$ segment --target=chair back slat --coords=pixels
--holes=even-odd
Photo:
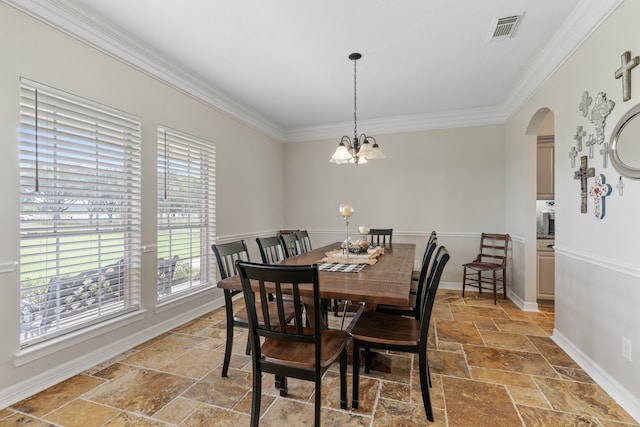
[[[506,265],[508,250],[508,244],[510,238],[508,234],[482,233],[480,243],[480,251],[477,257],[477,261],[482,262],[487,262],[505,266]]]
[[[298,255],[302,252],[301,248],[301,244],[298,238],[296,233],[289,233],[285,234],[281,234],[279,237],[286,253],[286,258]]]
[[[300,242],[301,250],[303,252],[307,252],[312,250],[312,247],[309,235],[307,230],[298,230],[300,231],[295,232],[299,242]]]

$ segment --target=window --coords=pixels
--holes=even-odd
[[[25,79],[20,80],[20,249],[21,344],[25,346],[115,317],[139,308],[140,234],[140,120],[130,115]]]
[[[157,174],[158,178],[158,232],[157,239],[158,261],[158,296],[160,300],[194,291],[213,285],[215,276],[213,257],[210,247],[215,238],[215,146],[211,143],[163,126],[158,126],[158,138]]]

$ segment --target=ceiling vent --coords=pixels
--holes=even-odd
[[[525,13],[518,15],[510,16],[497,19],[492,23],[491,30],[489,34],[489,42],[504,40],[514,37],[517,28]]]

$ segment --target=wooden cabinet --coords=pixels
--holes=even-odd
[[[546,139],[542,140],[540,136],[537,145],[537,200],[550,200],[554,199],[554,144],[553,139],[549,140],[549,137],[543,137]]]
[[[554,241],[550,239],[537,239],[537,298],[545,300],[553,300],[555,292],[555,256],[553,247]]]

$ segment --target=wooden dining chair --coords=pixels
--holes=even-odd
[[[413,270],[412,275],[412,282],[410,290],[411,293],[414,294],[417,292],[418,282],[420,277],[421,269]],[[434,229],[431,233],[426,245],[422,263],[424,263],[424,258],[428,256],[431,257],[431,254],[428,254],[431,243],[437,238],[437,234]]]
[[[409,294],[409,305],[404,307],[400,306],[393,306],[378,304],[375,311],[384,313],[409,316],[419,320],[420,316],[422,291],[427,281],[427,274],[432,256],[435,252],[438,245],[437,237],[431,239],[423,257],[416,288],[416,292]]]
[[[233,297],[241,292],[240,290],[234,290],[224,289],[226,324],[226,339],[225,352],[222,371],[222,376],[227,377],[232,351],[234,331],[234,327],[248,328],[248,316],[245,307],[234,311],[233,304]],[[235,263],[237,260],[250,261],[249,254],[244,240],[222,244],[213,244],[211,247],[216,257],[221,280],[238,274]],[[287,303],[283,307],[285,318],[292,319],[294,310],[291,303]],[[277,313],[277,306],[270,302],[268,308],[273,313]],[[250,354],[250,345],[248,340],[246,350],[246,355]],[[259,321],[263,322],[263,317],[260,315]]]
[[[312,247],[309,235],[307,230],[300,230],[296,232],[296,235],[301,245],[301,251],[303,252],[307,252],[312,250]]]
[[[463,286],[462,293],[463,299],[465,294],[465,287],[469,286],[477,288],[480,294],[484,290],[488,290],[493,292],[494,304],[497,304],[497,291],[502,288],[504,299],[507,299],[507,290],[506,275],[508,246],[510,238],[509,234],[481,233],[480,249],[475,259],[469,263],[463,264]],[[487,273],[491,274],[491,277],[487,277]]]
[[[320,310],[319,276],[317,265],[292,266],[257,264],[238,260],[237,265],[241,278],[243,292],[249,316],[249,331],[251,339],[253,381],[251,415],[251,426],[258,426],[260,413],[262,373],[273,373],[280,382],[281,395],[286,395],[286,378],[292,377],[315,382],[315,426],[321,426],[322,376],[338,358],[340,362],[340,407],[346,410],[346,381],[348,332],[323,328]],[[272,315],[265,304],[257,301],[267,301],[267,293],[272,293],[278,306],[285,305],[286,297],[293,298],[295,311],[291,325],[279,312],[274,321],[258,322],[258,313],[262,312],[263,319],[271,319]],[[314,312],[312,324],[309,328],[302,310],[300,287],[312,287]]]
[[[278,235],[271,237],[260,237],[256,238],[263,263],[268,264],[276,264],[289,257],[288,256],[284,246]]]
[[[286,258],[298,255],[302,253],[301,244],[296,233],[292,232],[293,233],[280,234],[279,238],[284,249]]]
[[[386,229],[375,229],[371,228],[369,232],[370,239],[370,243],[377,246],[383,246],[392,244],[393,230],[392,228]]]
[[[427,343],[430,319],[436,294],[442,273],[449,258],[449,253],[442,245],[437,251],[434,261],[431,266],[426,286],[423,287],[423,293],[419,319],[376,312],[364,312],[360,316],[351,332],[353,340],[353,386],[352,409],[358,409],[359,402],[360,349],[365,348],[365,372],[368,372],[370,364],[370,349],[384,349],[397,352],[406,352],[418,355],[418,360],[420,383],[424,408],[428,421],[434,421],[429,392],[429,375],[427,355]]]

